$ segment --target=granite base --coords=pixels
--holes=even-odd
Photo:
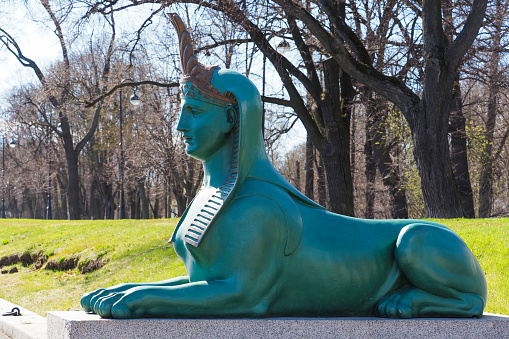
[[[280,318],[258,319],[142,319],[122,320],[102,319],[96,315],[83,312],[48,312],[48,339],[65,339],[88,338],[100,339],[169,338],[311,338],[446,338],[457,338],[466,339],[471,338],[496,339],[509,338],[509,316],[486,314],[481,319],[454,319],[448,318],[404,319],[356,318]]]

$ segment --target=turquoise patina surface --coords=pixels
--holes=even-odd
[[[178,128],[183,135],[187,154],[203,162],[204,174],[203,186],[181,219],[171,239],[177,254],[184,262],[188,275],[160,282],[141,284],[123,284],[89,293],[83,296],[81,303],[85,311],[93,312],[107,318],[168,317],[233,317],[314,316],[451,317],[481,316],[486,302],[487,291],[485,276],[474,255],[457,235],[443,225],[421,220],[363,220],[330,213],[297,191],[274,169],[266,154],[261,133],[262,109],[260,94],[251,81],[238,72],[200,65],[193,54],[189,35],[177,15],[170,16],[179,33],[183,76],[181,82],[182,110]]]

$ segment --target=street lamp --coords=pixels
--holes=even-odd
[[[279,42],[277,46],[276,47],[276,51],[280,53],[281,54],[283,54],[289,51],[290,51],[291,47],[289,43],[283,38],[283,40]]]
[[[2,218],[6,218],[5,203],[5,137],[3,134],[2,139],[2,189]],[[15,147],[15,143],[13,139],[9,144],[10,147]]]
[[[51,126],[51,117],[50,115],[48,130],[48,186],[47,207],[47,212],[46,219],[48,220],[52,220],[51,198],[51,182],[52,184],[51,177]],[[59,124],[60,129],[61,129],[61,125]]]
[[[120,190],[118,219],[125,219],[126,216],[125,211],[124,186],[124,163],[123,140],[123,123],[122,100],[122,89],[119,89],[119,124],[120,134],[119,132],[120,141],[119,145],[120,151],[120,162],[119,166],[120,180]],[[136,95],[136,87],[133,91],[133,94],[130,99],[131,105],[138,106],[141,102],[140,98]],[[126,81],[133,81],[130,79],[126,79],[121,82],[123,83]]]

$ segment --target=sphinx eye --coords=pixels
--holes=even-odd
[[[193,115],[193,116],[197,116],[201,114],[202,112],[203,111],[193,108],[191,111]]]

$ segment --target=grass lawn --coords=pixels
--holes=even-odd
[[[185,274],[185,268],[174,252],[172,246],[167,242],[176,224],[177,219],[140,220],[55,221],[0,219],[0,258],[23,253],[41,253],[47,256],[50,262],[61,263],[77,257],[80,262],[100,258],[106,263],[104,267],[89,273],[83,274],[77,268],[62,270],[35,269],[35,263],[25,267],[20,263],[2,268],[3,272],[16,268],[19,272],[0,274],[0,297],[43,315],[52,310],[80,310],[79,299],[86,292],[124,282],[141,282],[162,280]],[[509,219],[464,220],[437,220],[450,227],[464,239],[479,260],[488,280],[489,297],[486,312],[509,314]]]
[[[485,273],[488,285],[488,300],[485,312],[495,313],[509,315],[509,218],[501,218],[497,219],[448,219],[434,220],[447,226],[454,230],[467,244],[479,261]]]
[[[43,315],[52,310],[81,310],[79,300],[84,293],[102,287],[110,286],[123,282],[143,282],[163,280],[175,276],[185,275],[185,268],[173,250],[173,246],[167,243],[176,224],[177,219],[166,219],[135,221],[128,220],[116,221],[62,221],[16,220],[0,220],[0,257],[27,251],[34,253],[41,251],[47,254],[50,260],[57,261],[78,255],[81,260],[100,257],[105,261],[109,260],[106,265],[98,270],[83,275],[77,268],[63,271],[42,269],[33,271],[33,265],[27,267],[17,264],[18,273],[0,275],[0,297]]]

